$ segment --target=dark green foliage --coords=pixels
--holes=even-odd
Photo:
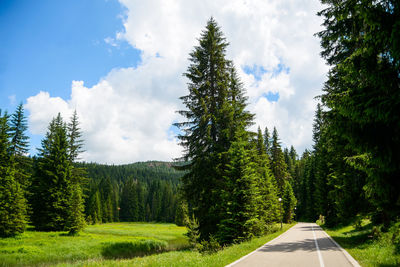
[[[189,94],[180,98],[188,110],[178,112],[186,118],[186,122],[175,124],[183,130],[184,134],[179,137],[185,150],[184,159],[189,163],[181,169],[188,170],[182,180],[185,197],[199,221],[199,229],[202,239],[209,239],[212,235],[222,244],[230,243],[244,240],[263,233],[268,223],[276,219],[276,197],[269,169],[269,160],[261,130],[259,130],[257,139],[253,139],[254,134],[246,130],[253,122],[253,115],[245,110],[247,99],[244,95],[244,90],[231,61],[227,60],[225,56],[227,43],[215,21],[210,19],[199,40],[199,44],[190,55],[191,62],[185,75],[189,80],[188,86]]]
[[[75,110],[68,125],[68,135],[69,149],[68,147],[70,161],[73,162],[77,159],[78,159],[78,155],[83,152],[83,145],[82,134],[79,127],[79,123],[76,110]]]
[[[281,197],[282,196],[284,188],[285,182],[290,180],[290,175],[288,171],[287,170],[287,165],[284,158],[284,155],[281,148],[279,140],[278,133],[275,127],[274,128],[272,136],[271,153],[271,169],[274,176],[275,177],[278,188],[278,193]]]
[[[123,221],[138,221],[138,199],[137,190],[136,186],[137,182],[131,178],[125,184],[122,190],[121,198],[120,213],[120,220]]]
[[[39,156],[34,162],[34,172],[30,189],[32,193],[30,201],[33,213],[31,217],[31,221],[37,230],[49,230],[56,231],[67,230],[72,234],[74,234],[84,227],[85,224],[83,215],[82,192],[81,184],[83,180],[83,175],[82,170],[74,167],[70,157],[70,143],[68,137],[68,132],[66,124],[64,123],[60,114],[51,121],[45,137],[42,141],[42,147],[40,150]]]
[[[400,174],[400,112],[400,49],[400,21],[399,17],[400,11],[399,1],[333,1],[325,0],[326,8],[318,14],[324,18],[324,30],[318,33],[323,50],[322,55],[331,67],[322,97],[322,103],[329,108],[326,115],[332,132],[346,143],[346,159],[352,166],[361,170],[367,174],[364,186],[365,192],[371,203],[376,209],[381,221],[386,223],[400,214],[400,182],[398,178]]]
[[[16,173],[15,165],[13,156],[10,152],[10,138],[8,120],[8,114],[6,113],[2,114],[0,109],[0,236],[3,237],[12,236],[24,232],[26,221],[26,213],[27,207],[22,188],[15,177]]]
[[[121,242],[117,243],[105,244],[105,245],[102,251],[103,256],[108,259],[129,258],[148,255],[161,252],[167,248],[167,242],[163,241],[155,240],[140,240],[142,241],[130,242]]]
[[[243,241],[263,232],[260,228],[260,220],[258,216],[258,199],[260,196],[257,180],[257,174],[255,170],[255,163],[251,162],[249,151],[245,149],[246,143],[242,141],[237,141],[232,144],[228,152],[228,158],[231,159],[224,174],[224,189],[220,190],[221,198],[221,219],[217,226],[218,230],[216,233],[216,237],[222,244],[231,243],[235,241]]]
[[[221,245],[218,242],[213,236],[210,236],[208,240],[203,240],[198,244],[196,245],[196,249],[202,254],[210,254],[215,253],[222,249]]]
[[[282,200],[283,216],[283,222],[288,223],[292,223],[293,219],[295,215],[295,209],[297,202],[293,192],[292,187],[289,182],[286,182],[284,189]]]
[[[80,231],[85,227],[86,223],[84,216],[84,207],[82,197],[82,190],[79,184],[73,184],[72,187],[72,193],[70,198],[69,211],[68,217],[66,221],[66,225],[65,229],[70,232],[69,233],[70,235],[74,235]]]
[[[184,200],[180,200],[177,206],[175,217],[175,224],[179,226],[185,226],[189,224],[189,216],[188,205],[186,201]]]
[[[18,106],[15,112],[12,116],[10,122],[10,139],[11,137],[10,152],[15,156],[21,156],[25,155],[28,151],[28,147],[29,143],[28,144],[29,137],[25,134],[28,128],[26,118],[24,115],[24,111],[22,103],[18,105]]]

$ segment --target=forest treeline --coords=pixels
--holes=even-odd
[[[183,131],[178,137],[184,150],[183,156],[174,163],[149,162],[118,166],[109,166],[92,163],[76,163],[83,144],[75,113],[68,124],[59,115],[52,120],[36,157],[32,159],[25,156],[28,150],[27,124],[20,104],[14,114],[0,113],[0,236],[9,236],[22,232],[27,221],[40,230],[67,230],[74,234],[87,223],[121,221],[166,221],[188,226],[190,240],[195,242],[227,244],[242,241],[268,232],[272,224],[281,221],[324,219],[327,226],[348,222],[358,216],[370,216],[373,222],[386,227],[400,218],[400,45],[399,1],[335,1],[325,0],[326,8],[318,13],[324,20],[322,31],[316,34],[321,40],[322,56],[330,67],[315,114],[313,129],[314,146],[299,156],[293,147],[282,148],[276,127],[253,132],[254,115],[247,110],[247,97],[234,65],[226,56],[226,50],[229,45],[216,21],[211,17],[189,57],[189,65],[184,75],[187,79],[187,95],[181,97],[184,109],[179,111],[184,121],[175,124]]]

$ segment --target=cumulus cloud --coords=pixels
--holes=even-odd
[[[320,93],[327,69],[323,61],[319,56],[319,40],[312,35],[320,30],[321,19],[314,14],[322,8],[317,0],[309,1],[277,0],[215,0],[193,1],[176,0],[154,1],[119,0],[121,4],[127,8],[123,18],[124,31],[104,39],[109,44],[126,41],[134,48],[141,50],[141,64],[135,68],[120,68],[111,70],[107,76],[100,79],[99,83],[90,88],[85,87],[82,81],[72,81],[71,98],[65,100],[42,92],[29,98],[26,107],[30,112],[29,122],[32,133],[43,134],[50,119],[60,112],[68,118],[75,108],[80,118],[86,144],[86,152],[82,156],[84,160],[108,163],[125,163],[149,159],[169,160],[180,155],[181,150],[170,129],[171,123],[182,119],[174,112],[182,106],[178,98],[186,93],[186,82],[182,75],[188,65],[188,55],[195,45],[208,19],[213,16],[221,27],[230,45],[227,51],[229,58],[233,60],[245,85],[249,99],[249,109],[256,114],[256,125],[272,127],[276,126],[284,145],[294,145],[300,152],[311,145],[311,128],[316,102],[312,99]],[[264,96],[269,92],[280,95],[277,102],[269,102]],[[254,71],[245,71],[247,66],[254,67]]]

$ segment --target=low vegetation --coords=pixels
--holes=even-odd
[[[92,260],[111,259],[109,260],[137,257],[161,252],[188,248],[189,244],[185,235],[186,231],[186,227],[179,227],[173,224],[126,223],[110,223],[108,224],[89,226],[77,236],[69,236],[67,232],[37,232],[29,229],[22,234],[14,237],[4,238],[0,238],[0,266],[31,266],[48,264],[67,263],[72,263],[81,260]]]
[[[229,246],[215,253],[209,254],[202,254],[197,251],[189,250],[174,251],[145,257],[139,257],[131,259],[109,260],[99,259],[82,261],[78,261],[74,263],[64,263],[57,265],[59,267],[74,266],[186,266],[214,266],[212,267],[220,266],[224,266],[233,262],[245,255],[253,251],[281,234],[290,228],[294,224],[284,224],[282,231],[277,224],[270,230],[275,232],[261,237],[255,238],[250,241],[240,243]]]
[[[331,228],[325,228],[325,231],[337,242],[345,249],[359,262],[361,266],[369,267],[370,266],[400,266],[400,244],[398,241],[400,238],[400,223],[394,224],[386,230],[381,226],[375,226],[368,220],[365,219],[360,222],[356,220],[353,224]]]

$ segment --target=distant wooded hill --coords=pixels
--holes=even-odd
[[[89,223],[95,223],[121,221],[145,221],[174,222],[178,203],[178,188],[183,172],[177,170],[172,166],[183,164],[178,163],[155,161],[150,161],[119,165],[108,165],[93,163],[78,163],[77,167],[82,168],[86,170],[88,179],[85,194],[85,212],[86,218]]]

